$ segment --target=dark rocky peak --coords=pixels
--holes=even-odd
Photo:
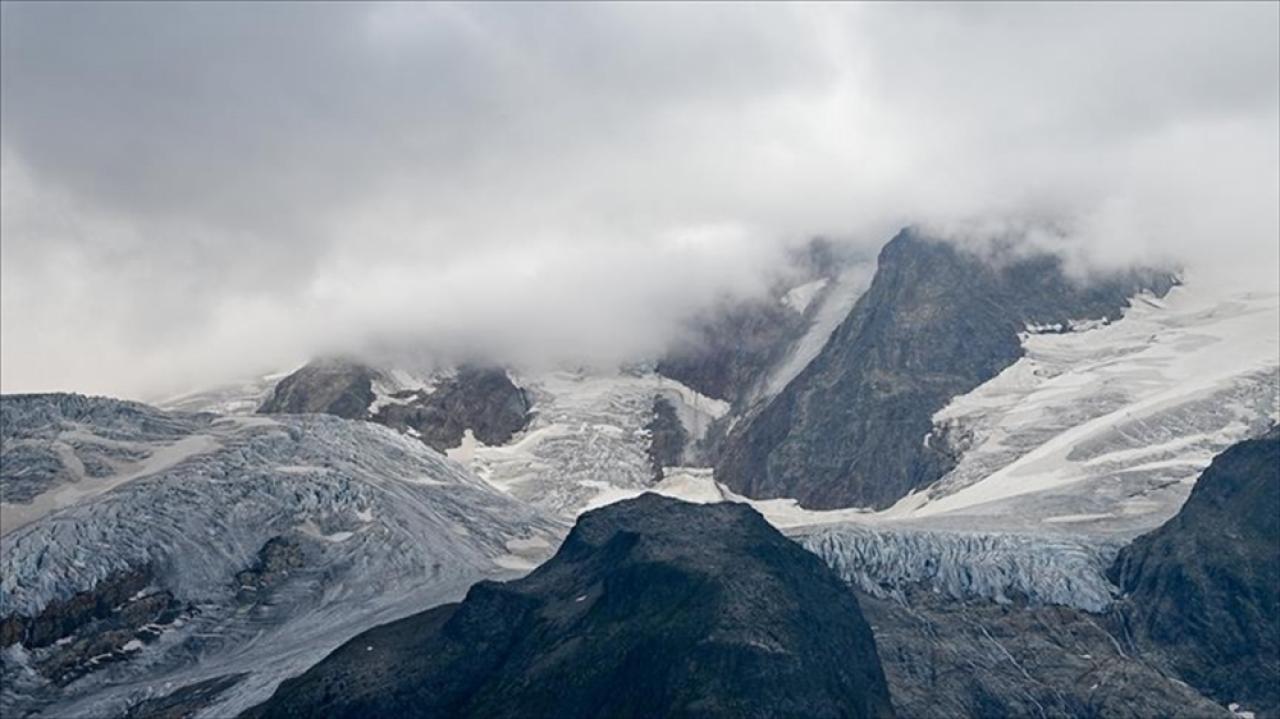
[[[1016,254],[984,258],[907,228],[883,248],[872,284],[818,355],[787,387],[757,412],[737,424],[722,448],[716,476],[735,490],[756,498],[793,497],[809,508],[860,506],[883,507],[943,476],[956,462],[943,442],[922,442],[933,431],[931,416],[953,398],[990,379],[1023,355],[1020,336],[1028,325],[1060,325],[1065,332],[1072,321],[1116,319],[1128,305],[1129,298],[1146,289],[1163,295],[1175,282],[1169,273],[1138,271],[1111,274],[1080,283],[1066,275],[1057,256]]]
[[[684,452],[690,436],[681,422],[675,407],[666,397],[655,396],[653,406],[653,416],[645,428],[648,434],[649,446],[647,450],[655,481],[663,479],[665,475],[665,468],[683,464]]]
[[[375,400],[374,384],[380,377],[380,373],[368,366],[349,359],[327,358],[312,361],[280,381],[258,411],[262,414],[291,414],[314,413],[328,414],[350,419],[366,419],[369,405]]]
[[[399,394],[396,401],[381,408],[370,418],[374,421],[405,432],[410,430],[425,443],[441,451],[461,445],[466,430],[471,429],[476,439],[488,445],[504,445],[518,432],[525,428],[531,418],[531,404],[525,391],[513,382],[505,370],[495,367],[463,365],[454,375],[444,378],[430,391],[413,391]]]
[[[369,420],[418,437],[426,444],[440,451],[460,445],[466,430],[470,428],[481,442],[493,445],[504,444],[528,424],[531,408],[528,398],[501,367],[462,365],[454,374],[442,377],[429,389],[389,390],[393,384],[382,371],[352,360],[325,359],[311,362],[279,382],[258,413],[323,413],[350,419]],[[379,391],[391,393],[375,406]]]
[[[247,713],[255,717],[475,716],[638,717],[858,717],[891,716],[892,709],[872,636],[853,595],[818,558],[782,536],[749,507],[737,504],[693,505],[652,494],[584,514],[555,556],[527,577],[505,584],[484,581],[474,586],[461,604],[444,606],[361,634],[301,676],[283,683],[271,700]]]
[[[1184,506],[1172,520],[1123,549],[1110,572],[1112,580],[1126,592],[1125,613],[1134,641],[1162,656],[1176,675],[1221,703],[1235,702],[1263,717],[1280,717],[1280,427],[1274,427],[1263,437],[1238,443],[1217,456],[1199,478]]]

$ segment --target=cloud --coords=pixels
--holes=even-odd
[[[956,236],[989,222],[1064,227],[1063,251],[1082,269],[1172,260],[1202,276],[1258,284],[1276,283],[1280,182],[1280,13],[1275,5],[829,5],[4,4],[1,113],[0,382],[6,391],[63,388],[143,397],[301,360],[314,352],[403,337],[439,347],[480,349],[503,359],[613,361],[658,351],[687,315],[725,295],[752,295],[789,244],[820,233],[871,251],[905,223],[922,223]]]

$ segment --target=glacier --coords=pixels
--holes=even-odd
[[[1214,455],[1238,441],[1261,434],[1280,417],[1280,296],[1270,293],[1222,293],[1189,284],[1175,288],[1163,299],[1140,295],[1120,319],[1110,324],[1062,332],[1031,329],[1022,337],[1026,355],[995,378],[953,401],[934,416],[935,430],[922,441],[943,443],[961,458],[955,468],[936,483],[901,500],[884,514],[893,517],[929,519],[935,526],[1051,531],[1059,524],[1086,533],[1132,535],[1154,528],[1172,516],[1184,501],[1192,483]]]
[[[0,504],[8,518],[27,510],[22,524],[6,522],[0,566],[0,617],[34,616],[54,602],[91,589],[120,572],[147,571],[154,586],[193,609],[149,642],[118,647],[131,658],[94,671],[58,689],[34,674],[32,656],[44,650],[10,646],[0,659],[5,678],[0,710],[18,715],[34,709],[63,716],[102,716],[179,686],[248,671],[224,703],[207,708],[206,716],[226,716],[263,699],[283,679],[302,671],[346,639],[374,625],[459,597],[479,579],[511,577],[548,556],[568,527],[564,523],[497,490],[418,441],[377,425],[322,416],[234,417],[164,412],[133,403],[68,395],[5,396],[2,401],[6,460],[15,447],[64,445],[68,461],[106,456],[119,465],[95,476],[70,471],[53,474],[29,501]],[[297,544],[305,561],[262,601],[246,601],[239,577],[269,541],[284,537]],[[21,463],[5,461],[5,472]]]
[[[1215,295],[1184,285],[1162,299],[1140,296],[1120,320],[1097,326],[1027,327],[1023,359],[934,415],[935,430],[920,441],[945,443],[959,458],[945,478],[882,512],[856,508],[810,512],[789,499],[750,501],[727,490],[705,466],[674,468],[655,486],[646,450],[655,397],[667,398],[695,442],[719,421],[732,421],[731,407],[641,366],[619,371],[511,372],[532,401],[532,421],[503,446],[486,446],[468,431],[462,446],[441,455],[412,437],[375,424],[323,416],[248,417],[265,391],[262,379],[173,399],[168,412],[132,403],[67,395],[4,397],[0,405],[5,447],[0,616],[32,614],[131,568],[153,567],[157,585],[195,609],[151,641],[119,648],[129,656],[54,691],[34,669],[40,654],[15,645],[0,652],[0,711],[40,709],[72,717],[111,713],[178,688],[249,672],[204,715],[236,713],[361,630],[461,596],[478,579],[516,577],[550,555],[577,514],[649,490],[698,502],[747,501],[780,529],[827,562],[847,583],[873,596],[908,605],[919,592],[960,601],[1064,606],[1090,613],[1105,612],[1117,595],[1103,574],[1121,543],[1171,517],[1212,455],[1280,418],[1280,302],[1274,294]],[[861,291],[863,278],[853,272],[814,292],[805,307],[819,319],[770,377],[783,379],[804,367],[806,354],[826,340],[841,307]],[[237,578],[273,538],[297,541],[306,560],[266,602],[244,603]],[[394,387],[430,384],[434,373],[398,371]],[[376,388],[379,402],[392,402],[391,384]]]
[[[531,398],[534,415],[528,427],[504,446],[486,446],[470,437],[463,447],[449,453],[481,478],[510,495],[557,516],[572,519],[600,496],[611,496],[619,490],[644,490],[654,482],[647,452],[649,441],[646,426],[652,418],[655,396],[669,399],[692,438],[698,438],[712,422],[729,411],[727,402],[707,397],[679,383],[647,370],[609,372],[558,371],[516,376],[516,380]]]
[[[961,601],[983,599],[1002,604],[1020,602],[1066,606],[1090,612],[1103,612],[1111,605],[1118,592],[1104,574],[1122,544],[1065,536],[906,529],[843,524],[792,531],[791,537],[823,559],[846,582],[870,595],[906,603],[914,591],[928,591]]]

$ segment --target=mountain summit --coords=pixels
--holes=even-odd
[[[443,606],[360,634],[300,677],[284,682],[270,701],[246,714],[251,717],[479,716],[634,717],[891,717],[888,692],[871,632],[851,591],[815,556],[784,537],[748,506],[732,503],[697,505],[649,494],[583,515],[554,557],[525,578],[508,583],[480,582],[462,603]]]

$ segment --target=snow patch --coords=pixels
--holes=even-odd
[[[799,313],[803,314],[814,300],[828,284],[828,278],[820,278],[810,282],[800,285],[789,290],[780,300],[781,304]]]
[[[875,272],[875,262],[854,264],[841,273],[829,287],[820,287],[826,290],[818,301],[818,305],[810,310],[812,319],[805,333],[775,370],[771,372],[760,388],[752,392],[752,402],[776,395],[802,371],[818,354],[836,329],[850,313],[857,301],[870,285]]]

